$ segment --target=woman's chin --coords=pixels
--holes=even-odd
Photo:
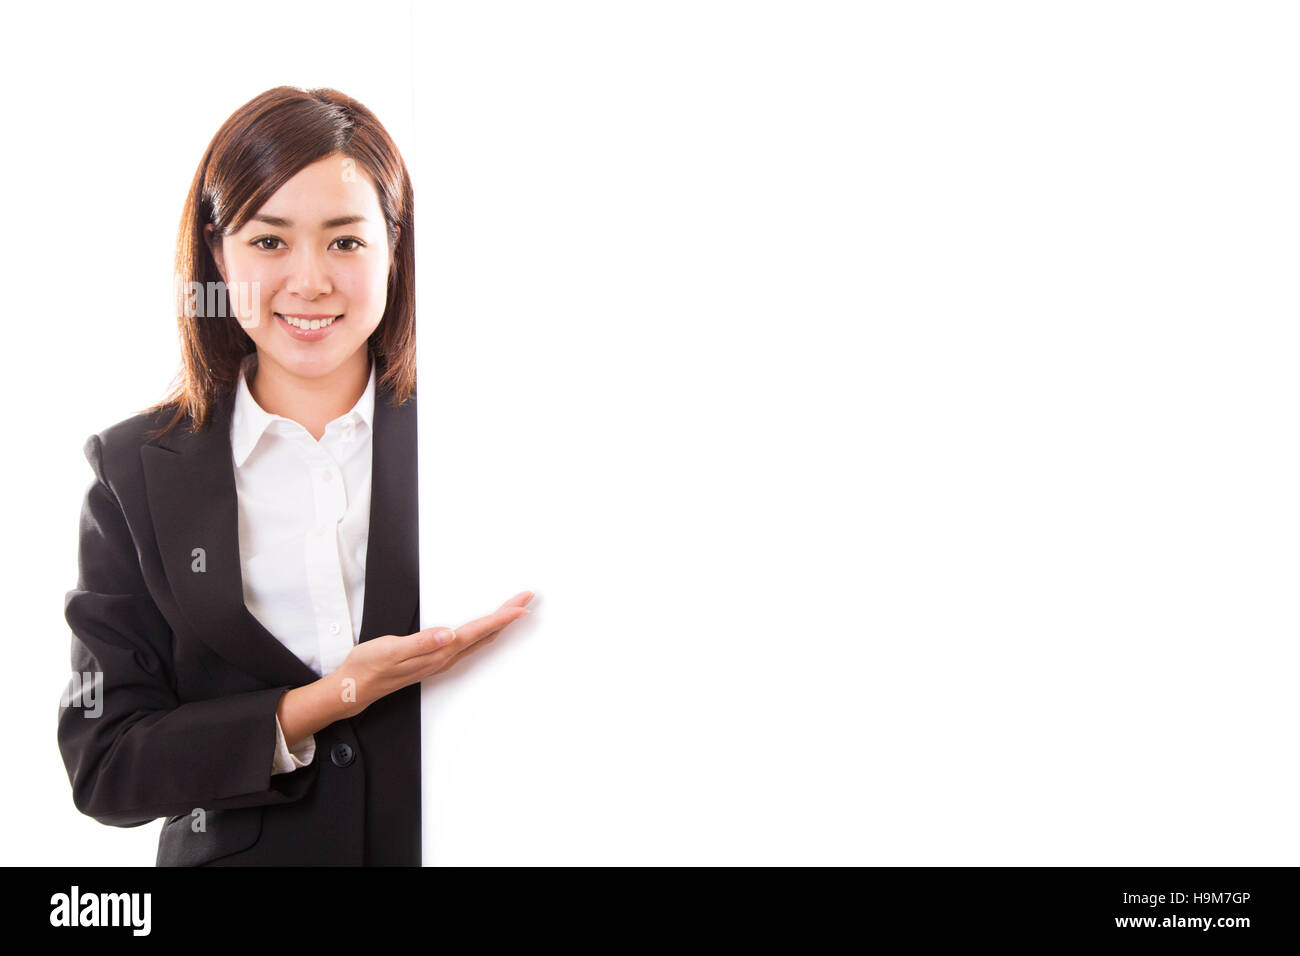
[[[360,351],[362,361],[368,361],[365,354],[365,340],[355,347],[340,340],[330,343],[290,343],[286,345],[279,343],[270,348],[259,344],[259,355],[267,356],[286,373],[299,378],[323,378],[331,375],[347,366]]]

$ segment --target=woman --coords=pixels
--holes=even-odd
[[[95,476],[82,508],[78,585],[66,597],[75,685],[96,704],[62,709],[57,734],[78,810],[109,825],[134,827],[164,816],[157,865],[419,865],[420,857],[419,684],[527,613],[528,591],[461,628],[419,628],[412,189],[405,165],[386,131],[364,106],[338,92],[280,87],[256,97],[230,117],[212,140],[194,179],[182,217],[177,263],[183,367],[169,399],[88,439],[84,450]]]

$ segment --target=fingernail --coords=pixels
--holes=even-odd
[[[443,630],[435,635],[435,641],[440,646],[447,644],[454,638],[454,630]]]

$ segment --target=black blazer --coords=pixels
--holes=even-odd
[[[72,632],[72,672],[103,675],[97,718],[85,706],[61,706],[57,736],[77,809],[106,824],[130,828],[166,816],[159,843],[157,865],[419,865],[421,861],[419,685],[410,685],[315,733],[316,755],[308,766],[272,776],[276,713],[281,694],[318,678],[247,610],[243,599],[233,458],[228,436],[234,393],[216,410],[210,428],[192,437],[179,428],[165,438],[149,442],[143,432],[162,423],[162,413],[136,415],[88,438],[83,450],[95,474],[81,513],[77,587],[66,594],[65,615]],[[416,404],[414,396],[398,409],[377,381],[373,422],[372,491],[361,640],[419,629]],[[195,548],[205,549],[206,570],[196,571]],[[204,809],[205,828],[196,833],[194,809]]]

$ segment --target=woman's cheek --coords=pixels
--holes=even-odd
[[[344,300],[343,304],[346,309],[372,322],[377,322],[382,315],[386,304],[386,273],[377,277],[373,273],[368,272],[363,274],[352,274],[342,279],[337,290],[343,294]]]
[[[275,287],[263,277],[255,274],[240,281],[239,286],[234,292],[238,302],[236,313],[242,326],[246,329],[262,327],[271,320],[273,314],[270,305]]]
[[[234,260],[226,291],[229,311],[235,315],[243,329],[258,328],[272,317],[270,303],[276,290],[275,277],[263,269],[258,269],[243,261]]]

